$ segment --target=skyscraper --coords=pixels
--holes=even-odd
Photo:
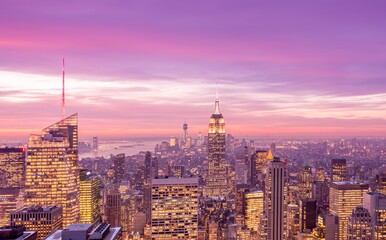
[[[301,199],[307,199],[312,198],[312,184],[313,180],[312,175],[312,170],[311,166],[308,163],[304,163],[299,172],[299,194]]]
[[[316,200],[312,199],[302,199],[300,200],[299,211],[300,231],[302,232],[306,232],[306,230],[311,230],[316,227],[317,217],[316,204]]]
[[[386,194],[386,167],[381,167],[378,171],[378,172],[375,177],[375,191],[379,192],[380,193]]]
[[[198,177],[192,177],[190,178],[164,178],[152,179],[152,197],[151,204],[152,208],[151,215],[151,234],[152,239],[164,240],[175,239],[197,239],[198,233]]]
[[[264,188],[264,184],[266,171],[266,167],[268,166],[269,161],[273,159],[272,151],[268,150],[256,150],[256,151],[251,157],[251,178],[250,182],[252,187],[256,187],[259,189],[263,190]]]
[[[182,140],[185,145],[187,142],[188,134],[187,132],[188,128],[188,124],[185,122],[183,125],[183,133]]]
[[[99,203],[101,199],[101,193],[100,195],[101,187],[101,182],[99,177],[87,170],[82,170],[80,176],[80,223],[90,223],[94,224],[100,221],[101,216]]]
[[[70,116],[42,130],[41,135],[30,135],[28,142],[28,147],[26,163],[26,205],[61,205],[63,209],[63,227],[79,221],[79,180],[78,157],[78,124],[77,113]]]
[[[266,178],[265,189],[265,193],[264,214],[267,221],[267,225],[265,230],[267,239],[272,240],[279,240],[286,239],[287,221],[288,190],[288,171],[287,164],[279,159],[275,157],[269,164],[268,170]]]
[[[331,166],[331,181],[335,182],[346,181],[347,175],[347,164],[346,159],[332,159]]]
[[[372,220],[369,212],[368,209],[361,207],[363,206],[358,206],[352,210],[352,214],[348,217],[348,227],[347,240],[370,240],[374,239],[373,234],[372,224]]]
[[[25,148],[19,147],[21,148],[0,148],[0,187],[23,187],[24,183],[25,165],[25,152],[26,154]]]
[[[346,240],[347,238],[348,217],[351,215],[353,209],[363,204],[363,199],[364,193],[368,191],[369,185],[367,184],[359,184],[351,182],[330,182],[329,185],[330,196],[329,200],[330,212],[332,214],[338,216],[339,222],[339,240]]]
[[[123,181],[124,177],[124,172],[125,174],[124,168],[125,158],[125,154],[121,153],[122,154],[117,154],[117,155],[113,157],[113,168],[114,174],[113,179],[113,183],[118,185]]]
[[[106,200],[105,207],[106,211],[105,213],[107,221],[110,225],[118,227],[119,226],[121,226],[121,195],[117,189],[113,188],[112,188],[110,189],[109,189],[106,195]]]
[[[374,232],[374,235],[375,239],[386,239],[386,195],[381,193],[375,192],[369,192],[364,195],[364,199],[363,206],[364,207],[369,210],[372,220],[372,224]]]
[[[225,160],[225,124],[224,119],[220,111],[218,98],[216,98],[215,103],[215,107],[214,112],[210,118],[208,136],[208,173],[206,181],[205,195],[209,197],[226,197],[229,192],[228,185],[227,166]]]
[[[264,198],[264,194],[263,191],[258,190],[253,192],[247,193],[245,195],[246,207],[245,220],[245,224],[247,228],[256,232],[257,232],[259,227],[260,221],[260,217],[263,213]]]

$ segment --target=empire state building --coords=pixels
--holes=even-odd
[[[225,139],[226,135],[225,130],[225,124],[224,119],[220,111],[218,98],[216,98],[215,103],[215,107],[214,112],[211,116],[209,124],[208,139],[208,174],[206,184],[205,195],[209,197],[225,197],[229,194],[227,171],[227,166],[225,160]]]

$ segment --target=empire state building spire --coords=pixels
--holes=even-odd
[[[219,100],[217,96],[215,102],[215,109],[213,114],[216,115],[221,115],[219,104]]]

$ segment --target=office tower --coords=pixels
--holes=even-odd
[[[300,199],[307,199],[312,198],[312,182],[313,184],[312,170],[311,166],[307,163],[304,163],[299,172],[299,195]]]
[[[201,147],[201,146],[203,143],[202,133],[200,132],[199,132],[197,137],[196,140],[196,145],[197,147]]]
[[[90,223],[95,224],[101,220],[100,204],[101,196],[100,192],[101,190],[101,181],[99,177],[92,173],[88,170],[82,170],[80,173],[80,223]]]
[[[99,149],[99,144],[98,137],[93,137],[93,142],[92,147],[93,151],[98,151]]]
[[[10,219],[10,214],[20,208],[24,205],[24,190],[20,188],[13,187],[10,187],[6,188],[0,188],[0,226],[4,226],[9,225]]]
[[[190,178],[160,178],[152,180],[152,199],[151,204],[152,208],[151,215],[151,231],[152,239],[163,239],[167,240],[172,239],[197,239],[198,233],[198,177],[192,177]]]
[[[242,217],[243,222],[241,223],[246,224],[244,223],[246,211],[246,194],[250,191],[249,186],[250,185],[243,184],[239,184],[237,185],[236,186],[236,207],[235,212],[237,217]]]
[[[247,228],[256,232],[257,232],[259,227],[260,221],[260,217],[263,213],[264,199],[264,195],[263,191],[257,191],[251,192],[245,194],[246,207],[245,220],[245,224]]]
[[[273,240],[277,240],[286,239],[287,231],[287,213],[288,191],[288,173],[287,164],[279,159],[275,157],[269,164],[267,173],[266,177],[265,190],[265,194],[264,213],[267,220],[267,225],[265,231],[268,239]]]
[[[316,200],[312,199],[302,199],[298,202],[300,203],[299,208],[300,212],[299,210],[300,231],[303,232],[309,232],[314,228],[316,227],[317,217],[316,204]]]
[[[347,230],[348,218],[351,214],[352,209],[363,204],[363,199],[364,193],[368,191],[369,185],[350,182],[331,182],[329,184],[330,200],[329,198],[330,213],[339,217],[339,240],[347,240]]]
[[[228,183],[228,179],[225,158],[225,124],[224,119],[220,111],[218,98],[216,98],[215,103],[215,109],[210,119],[209,125],[208,138],[208,173],[206,181],[205,196],[212,197],[225,197],[229,194]]]
[[[261,190],[264,189],[264,185],[266,170],[267,167],[269,162],[273,159],[272,152],[269,150],[256,150],[256,151],[251,157],[251,181],[250,179],[252,187],[256,187]]]
[[[182,140],[185,145],[187,142],[188,134],[187,132],[188,128],[188,124],[185,122],[183,125],[183,133]]]
[[[158,161],[156,157],[152,157],[150,152],[148,151],[145,156],[144,173],[144,183],[148,183],[149,184],[151,183],[151,179],[157,176],[158,176]]]
[[[290,202],[287,207],[287,238],[290,239],[294,239],[295,237],[299,232],[300,227],[299,220],[299,206],[294,202]]]
[[[325,170],[322,168],[318,168],[317,170],[316,168],[315,177],[315,182],[324,182],[326,178],[325,175]]]
[[[124,176],[125,170],[124,171],[125,158],[125,154],[121,153],[113,157],[113,169],[114,173],[113,178],[113,183],[118,185],[124,180]]]
[[[169,145],[170,147],[174,147],[177,146],[178,139],[175,137],[171,137],[169,141]]]
[[[363,206],[358,206],[352,210],[352,214],[348,217],[348,225],[347,240],[370,240],[374,239],[373,236],[372,221],[371,216],[368,210],[368,209],[361,207]]]
[[[77,113],[42,130],[41,135],[30,135],[28,142],[28,149],[26,163],[26,195],[25,197],[27,205],[61,205],[63,208],[63,227],[79,221],[79,184],[78,149],[78,126]]]
[[[250,184],[250,167],[248,147],[246,145],[243,152],[237,155],[235,165],[235,174],[236,180],[235,178],[236,184]]]
[[[25,165],[25,148],[19,147],[21,148],[0,148],[0,188],[5,187],[23,187],[24,183]]]
[[[381,167],[375,177],[375,191],[384,194],[386,194],[386,168],[384,167]]]
[[[111,188],[107,190],[106,198],[106,202],[105,207],[106,211],[105,214],[107,222],[112,226],[116,227],[120,227],[121,225],[121,194],[115,188]]]
[[[346,159],[332,159],[331,166],[331,181],[335,182],[346,181],[347,175],[347,164]]]
[[[38,240],[43,240],[49,235],[56,230],[62,228],[63,223],[62,212],[62,207],[57,205],[49,205],[45,206],[39,205],[32,205],[34,206],[25,207],[18,210],[11,214],[10,218],[12,226],[20,225],[24,225],[28,230],[33,231],[37,231],[38,235]]]
[[[364,195],[364,200],[363,207],[369,210],[369,212],[372,218],[372,222],[374,233],[375,240],[376,239],[386,239],[386,195],[381,193],[374,192],[370,192],[365,194]]]

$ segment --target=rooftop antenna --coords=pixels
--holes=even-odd
[[[61,107],[61,111],[62,119],[64,119],[65,115],[65,74],[64,61],[64,57],[62,60],[62,92]]]
[[[216,81],[216,99],[220,98],[219,97],[218,88],[218,84]]]

